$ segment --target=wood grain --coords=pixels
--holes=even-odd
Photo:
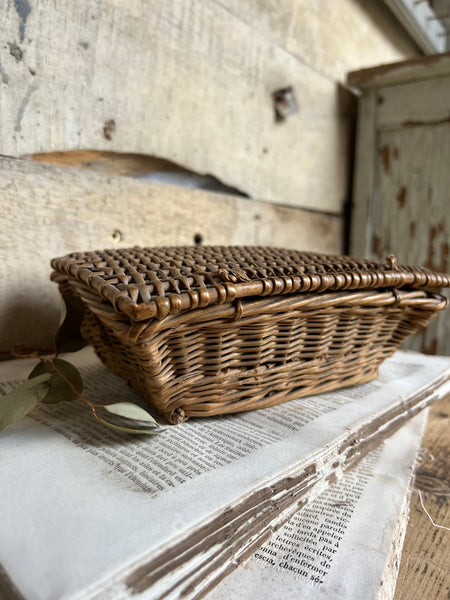
[[[391,251],[400,262],[427,266],[439,272],[447,272],[450,267],[450,221],[449,200],[450,178],[450,122],[439,125],[405,128],[379,132],[375,169],[374,199],[371,209],[371,239],[369,238],[369,253],[381,258]],[[441,313],[429,324],[424,332],[408,343],[408,347],[432,353],[450,354],[450,314],[447,309]]]
[[[268,245],[337,253],[341,252],[342,218],[293,208],[277,206],[240,197],[181,188],[113,175],[73,168],[54,167],[26,160],[0,159],[0,218],[2,225],[2,243],[0,249],[0,350],[7,351],[15,344],[48,348],[57,325],[59,310],[59,300],[56,286],[49,281],[51,258],[75,251],[139,245],[148,246],[193,244],[196,233],[200,235],[204,244]]]
[[[43,153],[22,157],[29,158],[38,162],[59,166],[72,167],[102,172],[111,174],[134,177],[142,176],[150,173],[170,171],[171,172],[186,172],[186,170],[169,161],[152,156],[140,154],[134,154],[87,150],[76,150],[72,151],[48,153]]]
[[[384,64],[361,70],[348,73],[347,81],[350,86],[364,90],[405,83],[413,81],[428,79],[433,79],[437,77],[444,76],[448,74],[450,60],[450,52],[429,56],[422,56],[388,64]]]
[[[315,71],[332,80],[344,82],[348,71],[369,66],[383,64],[419,54],[418,48],[387,8],[380,2],[375,3],[358,0],[340,0],[334,3],[327,0],[254,0],[250,2],[243,2],[239,0],[216,0],[216,2],[300,60]]]
[[[450,76],[437,78],[431,81],[427,79],[383,88],[378,95],[378,108],[377,125],[380,129],[417,126],[443,122],[450,122]],[[450,72],[450,59],[447,64]]]
[[[93,150],[152,155],[169,160],[200,174],[212,174],[224,183],[262,200],[340,213],[347,194],[348,148],[349,144],[348,121],[335,82],[320,75],[220,5],[200,0],[167,3],[162,0],[101,0],[97,2],[65,0],[54,4],[29,0],[30,10],[24,21],[12,1],[2,5],[2,26],[0,30],[0,84],[2,88],[0,130],[0,154],[16,157],[39,153],[72,150]],[[299,107],[298,113],[282,121],[275,119],[272,92],[287,86],[293,86]]]
[[[438,272],[450,271],[450,213],[449,208],[450,170],[450,116],[448,111],[450,92],[450,55],[437,60],[435,77],[391,85],[397,71],[401,74],[417,72],[424,76],[423,64],[398,64],[386,70],[390,78],[387,85],[366,88],[363,77],[363,94],[360,100],[352,222],[351,253],[384,259],[388,253],[393,253],[401,263],[426,266]],[[450,354],[450,311],[442,311],[429,325],[424,332],[407,341],[405,347],[430,353]],[[450,295],[447,289],[445,295]]]
[[[350,219],[350,239],[349,246],[352,254],[363,257],[370,255],[370,241],[372,237],[371,208],[373,203],[374,185],[374,165],[376,149],[376,125],[375,120],[376,108],[375,93],[368,93],[358,102],[358,115],[354,169],[354,179],[352,205]]]
[[[418,493],[414,490],[411,501],[410,518],[406,534],[394,600],[420,600],[424,599],[447,600],[450,596],[450,570],[449,566],[450,548],[450,532],[433,526],[421,505]],[[448,444],[448,438],[450,427],[450,395],[433,405],[430,413],[422,446],[423,449],[416,476],[415,489],[421,491],[424,504],[435,522],[450,528],[450,466]]]

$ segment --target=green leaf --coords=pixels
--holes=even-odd
[[[120,402],[118,403],[92,408],[92,412],[97,420],[110,427],[125,433],[142,434],[158,434],[165,431],[149,413],[138,405],[127,402]]]
[[[55,336],[55,343],[56,353],[67,352],[74,352],[83,348],[86,344],[81,334],[81,326],[85,309],[84,304],[79,297],[67,294],[62,295],[61,323]]]
[[[21,419],[34,409],[37,405],[48,393],[51,376],[49,373],[45,373],[23,383],[13,390],[0,398],[0,431]]]
[[[74,388],[79,395],[83,387],[82,379],[78,370],[70,363],[62,359],[58,358],[53,361],[54,365],[49,361],[43,360],[33,369],[29,376],[29,380],[44,373],[51,374],[48,391],[42,401],[49,404],[54,404],[63,401],[73,400],[76,396]]]

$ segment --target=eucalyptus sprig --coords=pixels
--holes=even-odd
[[[15,351],[15,356],[19,358],[38,358],[39,362],[30,373],[27,380],[5,395],[0,398],[0,431],[18,421],[27,415],[42,402],[46,404],[55,404],[65,401],[82,400],[89,408],[94,418],[105,425],[125,433],[146,434],[157,434],[165,431],[148,412],[136,404],[129,402],[120,402],[108,405],[96,405],[89,401],[83,393],[83,384],[81,374],[73,364],[59,357],[60,352],[73,352],[81,349],[85,344],[81,334],[81,325],[85,307],[79,298],[65,294],[62,298],[62,312],[60,325],[55,336],[55,353],[53,357],[44,356],[37,352],[27,352]]]

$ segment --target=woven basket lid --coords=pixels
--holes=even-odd
[[[164,317],[185,310],[233,301],[239,298],[310,292],[321,293],[328,291],[353,290],[366,290],[378,288],[401,288],[433,290],[450,286],[450,275],[433,273],[430,269],[398,265],[394,257],[389,255],[385,263],[342,256],[322,255],[268,247],[244,247],[192,246],[188,247],[132,248],[76,253],[52,260],[53,280],[60,281],[67,279],[95,293],[133,321]]]

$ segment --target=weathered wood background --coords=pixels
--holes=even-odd
[[[204,243],[267,244],[339,253],[343,246],[343,212],[349,193],[354,102],[343,84],[347,70],[418,54],[415,47],[381,2],[378,8],[364,1],[260,0],[249,3],[221,0],[206,1],[120,0],[78,1],[8,0],[0,5],[0,154],[0,215],[2,228],[0,349],[5,357],[14,344],[49,346],[57,318],[59,298],[49,279],[49,258],[75,250],[107,247],[112,245],[193,243],[194,234],[200,234]],[[175,167],[210,175],[251,198],[190,191],[133,180],[128,177]],[[293,87],[298,111],[285,119],[275,119],[272,92],[287,86]],[[40,164],[18,160],[39,154]]]
[[[394,253],[399,262],[426,266],[436,271],[449,272],[450,265],[450,53],[439,57],[427,57],[409,64],[352,74],[349,79],[351,83],[360,87],[362,91],[355,174],[351,252],[383,259],[388,253]],[[443,312],[429,324],[424,332],[408,342],[409,347],[431,353],[450,354],[450,311]]]
[[[56,330],[59,305],[57,287],[49,281],[51,258],[85,248],[126,247],[136,245],[193,245],[195,235],[200,234],[204,244],[275,245],[296,248],[313,247],[320,251],[339,252],[342,220],[338,217],[231,196],[147,182],[120,176],[44,165],[21,160],[0,159],[0,218],[2,222],[3,242],[0,248],[0,302],[2,313],[0,324],[0,338],[7,349],[18,343],[28,345],[32,342],[43,348],[50,343],[49,333]]]
[[[336,82],[343,81],[346,69],[400,58],[415,50],[387,13],[347,0],[338,3],[284,0],[280,3],[261,1],[253,3],[190,0],[179,2],[120,0],[41,2],[3,2],[0,40],[3,87],[0,128],[1,152],[9,156],[78,149],[91,149],[150,154],[174,161],[198,173],[208,173],[258,199],[340,213],[346,196],[349,148],[348,115]],[[292,85],[299,105],[298,113],[282,122],[275,120],[271,92]]]
[[[72,251],[121,245],[191,243],[198,233],[205,243],[260,243],[332,252],[343,249],[343,207],[349,196],[352,139],[353,103],[343,85],[347,71],[419,55],[418,50],[382,3],[365,0],[255,0],[193,0],[165,2],[161,0],[59,0],[5,0],[0,3],[0,335],[0,357],[6,357],[13,344],[49,348],[58,319],[59,301],[55,285],[49,282],[49,258]],[[394,148],[415,145],[417,161],[421,151],[416,130],[398,126],[393,106],[401,109],[406,97],[396,100],[393,86],[388,101],[380,104],[376,93],[367,93],[361,107],[363,119],[374,122],[376,112],[386,108],[385,130],[370,129],[358,142],[361,176],[356,182],[358,203],[360,240],[366,238],[368,201],[373,182],[392,190],[391,204],[409,215],[397,226],[414,229],[414,248],[432,238],[431,263],[441,265],[445,230],[426,213],[410,214],[414,205],[412,185],[395,180],[405,173],[399,161],[406,159],[406,151],[394,156]],[[188,190],[136,180],[130,177],[173,168],[173,163],[196,173],[208,173],[252,198]],[[417,590],[417,574],[439,570],[439,597],[444,597],[442,560],[438,566],[434,557],[423,559],[416,547],[423,539],[414,537],[416,558],[400,576],[405,599]],[[283,121],[275,120],[272,93],[288,85],[294,90],[299,111]],[[429,124],[427,149],[440,142],[443,124]],[[445,96],[434,94],[444,119],[449,114]],[[376,238],[369,236],[370,246],[357,242],[354,250],[365,255]],[[436,532],[429,525],[427,547],[433,549]],[[436,596],[435,577],[423,589]],[[388,228],[388,215],[378,214],[376,222]],[[426,242],[416,261],[428,261]],[[380,77],[396,79],[395,69],[386,70]],[[39,164],[19,157],[41,154]],[[417,162],[416,185],[425,180]],[[426,531],[428,521],[418,521],[417,530]],[[434,513],[437,519],[445,520],[445,513]],[[409,118],[422,119],[416,111]]]

